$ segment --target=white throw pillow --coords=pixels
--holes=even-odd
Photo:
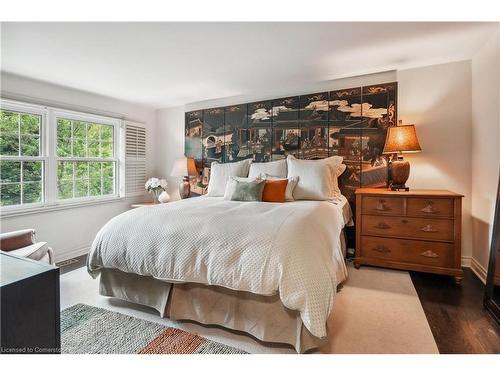
[[[298,176],[299,180],[293,192],[293,198],[296,200],[329,200],[334,199],[337,194],[335,190],[336,172],[337,166],[330,161],[325,162],[322,160],[299,160],[289,156],[287,159],[288,169],[288,174],[292,176]]]
[[[281,160],[261,163],[251,163],[248,177],[255,178],[261,175],[267,174],[271,176],[282,178],[287,178],[287,167],[286,158]]]
[[[207,196],[217,197],[218,196],[224,196],[226,185],[230,177],[247,177],[249,169],[251,163],[251,159],[247,159],[242,161],[231,163],[227,163],[221,164],[217,162],[212,162],[211,167]]]
[[[294,201],[293,192],[298,182],[299,178],[298,176],[294,176],[286,178],[282,178],[273,176],[266,174],[262,174],[261,173],[260,178],[267,180],[282,180],[286,179],[288,180],[287,185],[285,192],[285,200],[288,201]]]
[[[332,166],[332,180],[334,195],[338,196],[342,194],[341,193],[338,182],[338,177],[346,170],[346,165],[342,163],[344,157],[340,156],[334,156],[326,158],[315,160],[301,160],[311,165],[318,164],[327,164]],[[289,155],[287,159],[287,165],[290,160],[298,160],[293,155]]]

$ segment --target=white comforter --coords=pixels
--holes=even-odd
[[[346,219],[340,203],[310,201],[299,201],[282,204],[226,201],[219,198],[199,197],[156,206],[134,209],[119,215],[109,221],[98,233],[92,245],[87,264],[89,273],[96,278],[101,268],[112,268],[171,282],[191,282],[225,287],[231,289],[263,295],[273,295],[278,293],[284,306],[290,309],[299,311],[304,324],[313,335],[321,338],[326,336],[326,322],[334,302],[337,284],[343,281],[347,275],[339,238]]]

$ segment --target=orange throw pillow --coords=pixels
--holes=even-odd
[[[285,193],[288,181],[287,179],[281,179],[279,180],[266,180],[263,192],[262,199],[263,202],[285,202]]]

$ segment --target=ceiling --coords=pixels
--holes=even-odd
[[[324,81],[351,76],[469,59],[487,39],[496,24],[476,23],[211,23],[1,23],[1,57],[2,71],[112,97],[156,108],[162,108],[201,101],[240,96],[278,88],[288,91],[307,83]]]

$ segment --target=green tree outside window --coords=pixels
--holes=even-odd
[[[0,110],[0,155],[2,159],[0,163],[0,206],[7,206],[42,202],[43,198],[43,161],[39,160],[28,161],[26,160],[9,160],[8,157],[18,158],[29,157],[40,157],[41,127],[41,115],[5,110]]]

